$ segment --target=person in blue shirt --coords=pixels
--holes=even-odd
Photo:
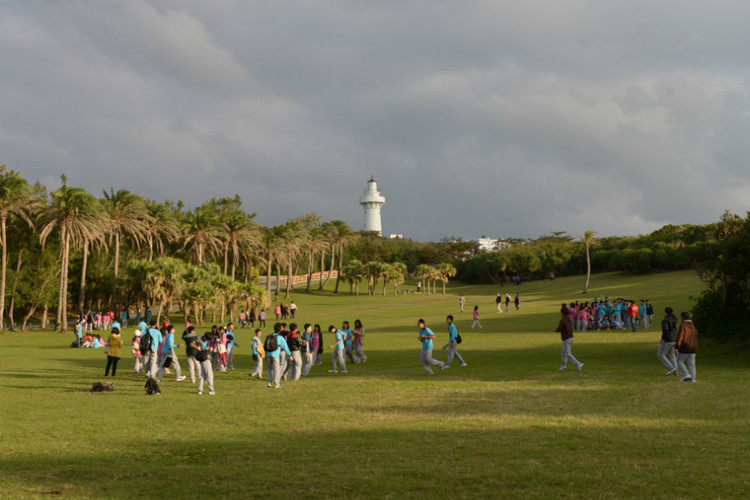
[[[262,333],[262,329],[255,329],[255,335],[251,343],[253,360],[257,361],[254,370],[250,374],[251,378],[257,376],[258,379],[262,379],[263,361],[264,356],[262,351],[263,347],[263,341],[261,337]]]
[[[156,327],[156,319],[151,319],[150,323],[151,327],[147,330],[151,338],[151,346],[147,353],[142,353],[144,357],[144,362],[146,369],[146,376],[149,378],[156,378],[157,374],[158,348],[162,341],[162,334]]]
[[[354,363],[358,361],[354,358],[353,336],[352,331],[347,320],[342,323],[342,327],[340,331],[344,339],[344,347],[346,356],[349,358],[350,362]]]
[[[268,387],[280,388],[281,369],[280,364],[280,355],[283,349],[287,357],[291,356],[291,352],[283,336],[279,334],[282,328],[281,323],[276,323],[274,326],[274,331],[272,335],[276,337],[278,345],[276,350],[266,352],[267,358],[269,363],[268,378]]]
[[[337,330],[335,326],[331,325],[329,328],[329,332],[335,335],[335,344],[329,346],[329,349],[335,349],[332,356],[333,364],[333,369],[328,371],[330,373],[338,373],[337,365],[337,361],[341,368],[341,373],[348,373],[346,368],[344,352],[345,337],[341,331]]]
[[[647,327],[646,312],[646,306],[645,301],[641,298],[640,304],[638,308],[638,321],[639,325],[642,329]]]
[[[312,343],[312,325],[308,323],[304,325],[304,331],[302,334],[302,350],[303,363],[302,376],[307,376],[311,368],[313,362]]]
[[[183,346],[181,345],[176,345],[174,339],[175,327],[171,324],[167,330],[161,349],[159,360],[159,368],[157,382],[161,382],[162,380],[165,368],[165,362],[168,357],[172,357],[171,365],[175,367],[176,377],[176,381],[183,381],[186,377],[182,375],[180,365],[174,349]]]
[[[423,319],[419,319],[418,322],[419,331],[418,338],[422,345],[420,356],[422,364],[429,375],[435,375],[430,365],[440,365],[441,371],[445,370],[446,366],[444,362],[432,359],[433,341],[436,335],[428,328],[427,328]]]
[[[449,342],[448,346],[449,350],[448,357],[446,364],[446,367],[450,367],[452,361],[454,357],[459,361],[462,367],[468,366],[467,364],[457,350],[457,342],[458,332],[456,327],[454,323],[454,319],[452,315],[447,315],[446,321],[448,325],[449,337]]]

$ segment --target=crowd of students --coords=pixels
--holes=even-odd
[[[639,328],[648,328],[652,326],[654,310],[650,300],[640,300],[640,306],[633,300],[618,298],[613,301],[606,297],[582,303],[578,301],[571,303],[567,306],[572,325],[574,331],[599,330],[605,330],[609,329],[620,330],[631,329],[634,333]]]

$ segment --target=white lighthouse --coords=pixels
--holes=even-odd
[[[377,184],[373,176],[367,183],[367,187],[364,191],[364,195],[360,199],[359,203],[363,206],[365,211],[364,226],[364,231],[373,231],[382,236],[381,213],[381,207],[385,204],[385,199],[380,193],[377,188]]]

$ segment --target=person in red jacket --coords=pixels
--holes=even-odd
[[[676,347],[678,354],[678,365],[683,376],[682,382],[696,382],[696,377],[695,358],[697,350],[697,331],[689,317],[689,313],[683,311],[680,316],[682,320],[678,332]]]

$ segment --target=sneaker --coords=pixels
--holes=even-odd
[[[684,377],[680,380],[683,382],[691,382],[693,380],[691,376],[690,377],[689,375]]]
[[[182,377],[177,377],[177,379],[176,379],[178,382],[186,379],[188,377],[184,376],[180,376]]]
[[[215,395],[215,392],[212,390],[210,390],[209,393],[209,395]]]
[[[349,372],[347,370],[343,370],[342,369],[341,373],[345,374]]]
[[[202,391],[199,390],[197,393],[198,395],[202,395]]]
[[[467,365],[467,363],[464,363],[459,366],[463,367],[466,367]]]
[[[338,370],[332,370],[334,369],[327,371],[330,373],[338,373]]]
[[[283,386],[280,385],[277,385],[276,384],[275,389],[279,389]]]
[[[566,367],[561,367],[560,366],[559,371],[565,371],[566,369]]]
[[[274,386],[270,383],[268,383],[267,386],[268,388],[272,388]]]
[[[670,369],[666,374],[666,376],[672,375],[676,373],[676,369],[674,368]]]
[[[443,364],[441,366],[441,371],[443,371],[447,368],[449,368],[449,365]]]
[[[581,362],[578,366],[578,370],[579,372],[583,370],[584,364],[582,363]]]

